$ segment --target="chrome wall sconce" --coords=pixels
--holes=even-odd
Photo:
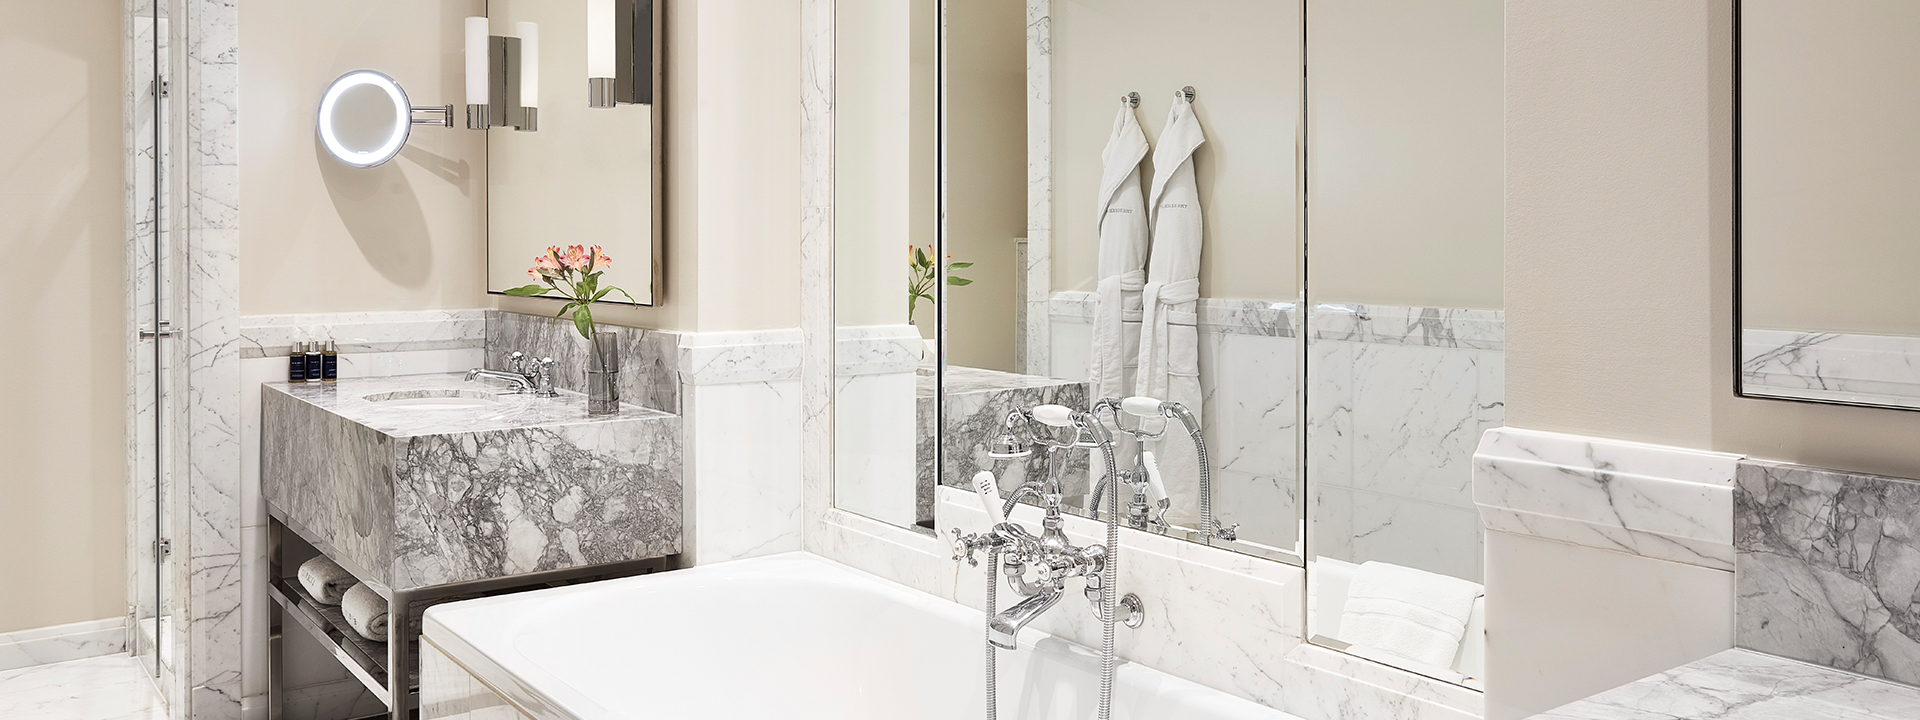
[[[653,82],[656,18],[655,0],[588,0],[588,31],[587,38],[588,60],[589,106],[595,108],[612,108],[619,104],[652,104],[654,91]]]
[[[490,34],[489,20],[485,17],[468,17],[465,21],[465,48],[467,115],[467,128],[481,131],[495,127],[511,127],[519,131],[534,131],[538,130],[539,62],[539,40],[537,23],[521,22],[516,25],[517,36],[495,36]]]

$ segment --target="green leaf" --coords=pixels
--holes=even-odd
[[[584,305],[574,311],[573,317],[577,331],[581,334],[583,338],[591,338],[593,334],[592,331],[591,316],[587,308]]]
[[[973,281],[969,279],[957,277],[949,277],[947,280],[947,285],[952,286],[961,286],[970,285]]]
[[[598,301],[605,296],[614,290],[616,288],[608,288],[600,290],[591,297],[592,301]]]
[[[963,269],[972,267],[974,263],[968,262],[951,262],[947,265],[950,270],[955,269]]]
[[[520,297],[530,297],[543,295],[548,292],[547,288],[537,284],[531,284],[523,286],[509,289],[504,291],[505,295]]]
[[[637,300],[623,289],[616,286],[609,289],[620,292],[624,296],[632,303],[637,305],[640,304]]]

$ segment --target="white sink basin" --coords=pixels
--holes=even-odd
[[[368,395],[363,398],[384,407],[450,410],[466,410],[491,408],[500,405],[500,398],[497,394],[473,390],[416,390]]]

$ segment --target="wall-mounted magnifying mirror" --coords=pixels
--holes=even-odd
[[[405,94],[397,82],[385,74],[369,70],[359,70],[342,75],[329,86],[320,102],[317,124],[322,141],[328,152],[343,163],[361,168],[379,166],[394,157],[405,144],[410,133],[411,107]]]

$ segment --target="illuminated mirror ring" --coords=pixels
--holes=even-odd
[[[360,168],[374,167],[389,161],[406,144],[411,128],[411,107],[404,92],[394,79],[378,71],[358,70],[342,75],[330,84],[320,103],[317,124],[321,139],[328,152],[341,162]],[[381,109],[368,107],[365,102],[343,101],[351,90],[368,86],[383,92],[391,107],[390,117]]]

